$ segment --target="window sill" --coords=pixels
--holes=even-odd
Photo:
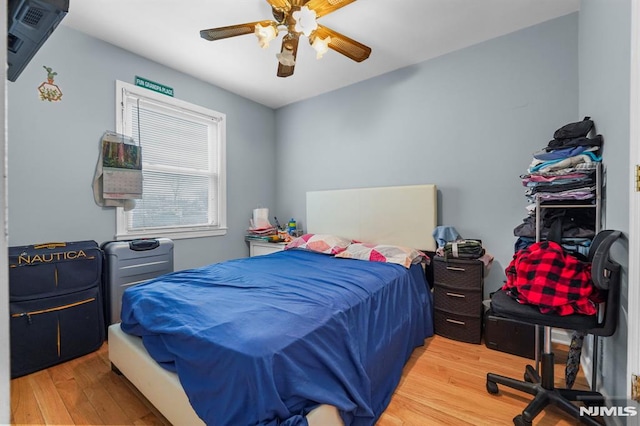
[[[154,238],[165,237],[173,240],[220,236],[226,235],[228,229],[226,228],[205,229],[183,230],[148,230],[133,232],[116,234],[116,240],[127,240],[141,238]]]

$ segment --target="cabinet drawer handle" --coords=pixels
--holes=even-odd
[[[464,268],[458,267],[447,266],[446,268],[447,270],[460,271],[464,272],[465,270]]]
[[[461,294],[448,292],[445,294],[448,296],[460,298],[464,298],[467,297],[463,294]]]
[[[452,323],[461,325],[465,325],[465,322],[451,319],[447,318],[446,321]]]

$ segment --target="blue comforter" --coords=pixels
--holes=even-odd
[[[384,411],[400,378],[404,364],[415,347],[423,344],[425,338],[433,334],[432,301],[421,267],[416,264],[409,270],[400,265],[339,258],[300,250],[289,250],[268,255],[228,261],[199,268],[171,273],[126,290],[123,297],[121,328],[127,333],[140,336],[150,355],[164,367],[176,373],[196,413],[209,425],[251,425],[306,424],[302,416],[320,403],[337,406],[346,425],[372,425]]]

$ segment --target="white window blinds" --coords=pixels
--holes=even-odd
[[[190,237],[195,233],[212,236],[211,231],[222,231],[225,226],[224,166],[225,120],[224,115],[134,86],[122,82],[122,133],[131,136],[142,148],[143,198],[136,201],[136,207],[128,212],[120,211],[121,221],[118,225],[118,235],[129,236],[133,234],[160,235],[171,233],[173,238]]]

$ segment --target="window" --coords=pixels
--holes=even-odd
[[[116,85],[116,97],[117,107],[116,128],[118,132],[132,137],[141,146],[143,182],[143,198],[136,201],[136,207],[126,212],[123,208],[117,208],[117,239],[166,236],[175,239],[219,235],[226,235],[225,128],[226,118],[223,114],[117,80]]]

